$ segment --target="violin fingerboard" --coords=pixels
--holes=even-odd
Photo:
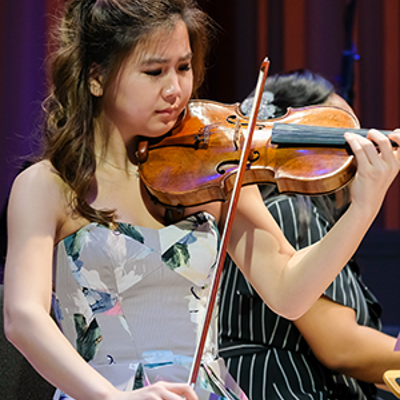
[[[326,147],[349,148],[344,137],[344,132],[353,132],[366,137],[368,133],[367,129],[335,128],[329,127],[313,126],[297,124],[279,123],[275,123],[272,129],[271,142],[273,144],[289,147]],[[388,132],[382,131],[381,132],[387,135]]]

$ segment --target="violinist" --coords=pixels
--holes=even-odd
[[[153,202],[138,175],[134,157],[140,137],[157,138],[167,133],[175,126],[203,79],[209,20],[192,0],[69,0],[66,5],[59,32],[59,47],[52,59],[52,88],[45,103],[44,146],[40,159],[16,178],[10,196],[8,216],[8,248],[5,272],[5,334],[41,375],[58,388],[54,399],[157,399],[172,400],[216,397],[229,398],[228,390],[215,378],[217,351],[216,328],[211,326],[203,355],[203,366],[194,389],[187,383],[220,239],[220,227],[227,203],[217,201],[185,209],[181,220],[165,226],[163,206]],[[352,204],[334,228],[318,243],[298,252],[290,245],[265,207],[257,187],[252,185],[242,189],[229,244],[228,252],[271,309],[289,318],[299,318],[315,301],[347,262],[377,214],[389,185],[399,171],[400,156],[384,135],[372,130],[368,139],[349,133],[346,138],[357,159],[358,169],[352,187]],[[61,329],[49,317],[53,289],[55,310]],[[245,398],[234,385],[229,390],[240,398]],[[393,132],[391,139],[400,144],[400,132]]]
[[[306,313],[293,322],[278,315],[267,306],[231,260],[227,257],[221,286],[220,317],[220,354],[225,360],[233,377],[237,380],[250,399],[256,400],[289,399],[353,399],[372,400],[377,399],[377,385],[383,385],[382,375],[389,368],[395,369],[400,367],[400,353],[393,351],[396,339],[382,332],[380,319],[381,309],[378,301],[362,281],[356,261],[352,258],[324,293]],[[280,195],[273,186],[261,186],[261,190],[267,207],[295,249],[301,249],[321,239],[332,227],[349,206],[349,185],[333,195],[320,196]],[[307,70],[297,70],[268,77],[264,87],[266,99],[262,108],[263,118],[278,117],[286,113],[288,107],[302,107],[319,104],[340,106],[353,113],[349,105],[335,92],[332,84],[319,75]],[[252,93],[242,104],[243,111],[247,114],[247,103],[251,101]]]

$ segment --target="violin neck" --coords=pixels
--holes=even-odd
[[[329,127],[311,126],[298,124],[280,123],[275,123],[272,128],[271,141],[272,144],[289,147],[325,147],[348,148],[347,143],[344,137],[344,132],[353,132],[361,135],[367,138],[368,129],[336,128]],[[379,131],[387,136],[391,131]],[[393,141],[391,145],[396,145]]]

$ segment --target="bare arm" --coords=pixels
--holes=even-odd
[[[8,338],[24,355],[40,374],[55,386],[77,400],[96,399],[180,399],[181,394],[192,400],[197,399],[194,393],[187,385],[162,383],[133,392],[120,392],[83,360],[60,331],[49,315],[52,287],[52,260],[53,248],[58,231],[65,221],[66,203],[62,182],[44,162],[32,167],[17,178],[12,190],[9,205],[9,244],[5,274],[5,294],[4,305],[5,331]]]
[[[230,254],[244,274],[271,309],[287,318],[296,319],[309,309],[334,279],[353,254],[379,210],[387,190],[399,170],[398,152],[392,148],[388,140],[378,133],[370,130],[370,135],[379,146],[379,153],[370,141],[357,135],[351,135],[347,138],[357,158],[358,170],[352,185],[352,203],[348,210],[323,239],[311,246],[296,252],[287,241],[271,216],[265,208],[257,189],[253,187],[242,188],[229,248]],[[400,144],[400,130],[391,138]]]
[[[339,304],[323,296],[300,319],[293,321],[304,337],[318,360],[328,368],[360,380],[377,384],[383,383],[382,374],[389,369],[400,369],[400,352],[394,352],[396,339],[377,330],[357,324],[354,310],[348,307]]]

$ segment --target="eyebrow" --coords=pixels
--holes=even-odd
[[[142,67],[146,67],[155,64],[165,64],[169,62],[169,60],[164,58],[155,56],[156,57],[151,57],[147,59],[144,60],[141,64]],[[183,61],[187,61],[191,60],[193,56],[192,52],[189,52],[184,56],[180,58],[179,57],[179,62]]]

